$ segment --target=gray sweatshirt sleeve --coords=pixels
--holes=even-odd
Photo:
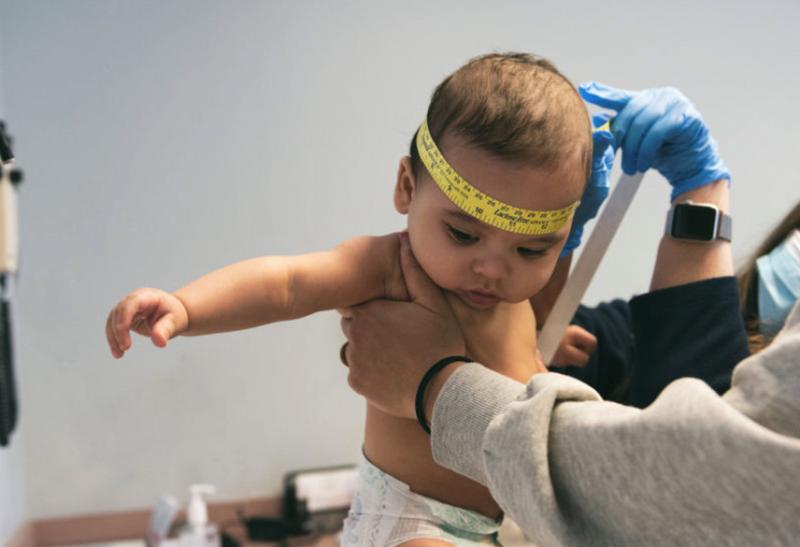
[[[449,378],[436,401],[432,418],[432,445],[435,461],[488,486],[498,503],[538,546],[561,545],[655,546],[660,545],[797,545],[800,540],[800,310],[797,306],[782,333],[768,349],[742,362],[735,370],[731,389],[721,398],[701,380],[686,378],[671,383],[650,406],[642,410],[604,401],[590,387],[574,379],[553,373],[537,375],[525,386],[476,364],[463,365]]]

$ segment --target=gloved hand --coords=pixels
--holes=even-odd
[[[594,130],[593,138],[592,171],[580,204],[575,212],[571,229],[560,256],[565,256],[573,252],[580,244],[585,224],[596,215],[609,192],[609,175],[613,165],[615,154],[613,134],[608,131],[604,130]],[[593,121],[595,127],[600,127],[606,123],[611,116],[610,113],[594,116]]]
[[[721,179],[730,179],[730,173],[719,156],[717,146],[700,114],[688,98],[674,88],[656,88],[639,91],[630,91],[614,88],[595,82],[587,82],[579,86],[579,91],[584,101],[618,112],[611,124],[617,146],[622,149],[622,168],[625,173],[643,172],[652,167],[658,170],[669,182],[673,188],[671,200],[683,193]]]

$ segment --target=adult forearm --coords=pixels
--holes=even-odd
[[[441,465],[487,485],[502,508],[537,545],[707,545],[712,544],[751,545],[761,543],[789,546],[800,531],[794,510],[800,475],[793,473],[799,453],[795,438],[784,437],[786,424],[796,423],[796,405],[781,405],[782,429],[775,426],[774,416],[753,421],[743,418],[739,409],[761,409],[764,392],[743,393],[741,400],[722,400],[700,380],[683,379],[670,385],[646,411],[603,401],[585,384],[558,374],[535,375],[526,387],[471,363],[453,372],[440,392],[433,411],[432,446],[434,458]],[[775,384],[775,377],[761,378],[785,395],[771,398],[791,403],[796,402],[796,384],[785,381]],[[793,365],[786,359],[782,372],[773,370],[779,377]]]
[[[666,288],[712,278],[732,275],[734,271],[730,243],[726,241],[700,242],[678,239],[665,235],[660,243],[650,289],[654,290]],[[729,181],[720,180],[684,193],[678,196],[674,202],[678,203],[690,200],[696,203],[710,203],[715,205],[723,212],[729,212]]]

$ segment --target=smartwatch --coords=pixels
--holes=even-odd
[[[665,234],[673,238],[705,242],[711,242],[717,240],[731,241],[732,229],[732,220],[730,216],[720,211],[718,207],[712,204],[688,201],[674,204],[668,213]]]

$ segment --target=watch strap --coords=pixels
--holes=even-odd
[[[732,239],[732,217],[724,212],[720,211],[719,214],[718,228],[716,236],[716,239],[721,239],[730,242]]]

